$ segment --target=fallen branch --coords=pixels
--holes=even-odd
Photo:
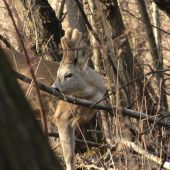
[[[109,145],[104,145],[102,144],[89,141],[86,141],[86,142],[83,140],[75,138],[75,143],[81,144],[84,145],[88,144],[89,146],[96,147],[103,147],[103,146],[107,148],[111,148],[110,147]],[[48,136],[52,137],[56,137],[59,138],[59,134],[54,132],[50,132],[49,131]]]
[[[118,110],[116,111],[120,112],[125,115],[130,117],[142,120],[147,118],[150,123],[155,123],[158,125],[168,128],[170,128],[170,122],[161,120],[168,116],[165,116],[161,115],[162,117],[160,118],[156,117],[152,117],[152,116],[140,113],[139,112],[124,108],[120,107],[113,106],[109,106],[102,104],[95,104],[94,102],[86,100],[76,98],[68,96],[56,91],[53,89],[40,83],[37,83],[39,89],[40,89],[48,93],[57,97],[58,99],[67,101],[67,102],[75,104],[80,105],[87,107],[91,107],[97,109],[109,111],[113,111]],[[33,80],[17,72],[15,72],[16,77],[25,82],[30,84],[32,81]]]
[[[129,141],[125,139],[114,138],[113,141],[114,143],[123,144],[127,147],[128,147],[134,151],[141,155],[143,155],[147,158],[157,163],[158,164],[162,164],[162,159],[152,154],[151,154],[135,144],[135,143]],[[111,148],[111,146],[109,145],[105,145],[89,141],[86,141],[75,138],[75,141],[76,143],[86,145],[86,142],[89,146],[96,147],[101,147],[103,146],[107,148]],[[58,133],[50,132],[47,134],[52,137],[59,137],[59,134]],[[164,165],[162,166],[165,168],[170,169],[170,163],[165,161]]]
[[[138,146],[136,144],[125,139],[120,139],[120,140],[119,142],[117,138],[116,141],[117,139],[117,142],[121,143],[137,152],[139,154],[140,154],[153,161],[160,165],[162,165],[162,159],[158,157],[151,154]],[[163,167],[167,169],[170,169],[170,163],[165,161]]]

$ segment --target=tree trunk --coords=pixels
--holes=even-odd
[[[22,21],[22,26],[24,27],[19,29],[22,33],[22,29],[24,28],[28,37],[29,37],[31,48],[32,50],[35,54],[40,53],[47,51],[57,50],[59,46],[61,35],[62,37],[62,30],[60,21],[56,18],[56,14],[55,13],[49,4],[47,0],[39,0],[31,1],[19,0],[15,0],[14,4],[19,16]],[[44,57],[44,58],[55,61],[59,61],[61,60],[61,56],[56,53],[51,52],[51,53],[42,56]]]
[[[145,27],[145,29],[148,39],[150,47],[152,59],[153,65],[155,70],[159,69],[161,68],[159,60],[159,55],[158,53],[156,44],[155,39],[151,25],[150,21],[149,16],[146,9],[146,5],[144,1],[137,0],[138,6],[140,11],[141,17],[147,24],[144,23]],[[159,81],[159,76],[160,75],[156,74],[155,73],[157,82]]]
[[[162,45],[161,35],[160,31],[157,29],[158,28],[160,28],[159,12],[157,5],[154,3],[152,3],[153,9],[153,18],[154,26],[158,27],[156,28],[155,29],[154,27],[155,38],[158,50],[158,53],[160,57],[160,63],[163,67],[163,60],[162,51],[162,47],[161,43]]]
[[[1,125],[0,132],[1,139],[0,146],[0,169],[3,170],[35,170],[44,170],[48,169],[50,170],[63,169],[62,167],[56,158],[53,152],[50,147],[47,139],[44,135],[38,124],[30,107],[26,101],[24,96],[20,89],[16,80],[13,72],[10,68],[9,64],[0,48],[0,127]]]
[[[66,5],[68,14],[68,18],[69,26],[73,29],[77,28],[81,33],[82,31],[83,36],[82,39],[87,39],[88,35],[87,30],[84,19],[83,18],[81,14],[78,9],[77,5],[74,0],[66,0]]]
[[[156,5],[157,3],[158,8],[161,10],[170,18],[170,1],[168,0],[152,0],[152,3],[153,1]]]
[[[108,7],[107,11],[109,15],[108,16],[107,20],[110,24],[112,28],[113,32],[112,33],[112,37],[110,38],[114,38],[112,40],[118,36],[119,36],[124,33],[125,29],[125,28],[120,11],[117,1],[118,0],[112,0],[113,3],[109,6]],[[132,80],[133,76],[133,57],[128,40],[125,45],[126,50],[124,54],[121,57],[121,63],[120,63],[123,69],[122,74],[120,71],[121,77],[123,77],[123,81]],[[117,57],[117,51],[114,52],[116,52],[115,54]]]
[[[100,34],[99,28],[100,29],[101,27],[97,24],[95,23],[98,23],[101,18],[100,17],[95,15],[97,11],[97,9],[101,6],[97,5],[100,3],[98,2],[93,0],[89,0],[86,13],[91,14],[90,16],[89,14],[89,20],[93,28],[96,32],[96,33]],[[94,66],[94,68],[99,74],[101,70],[101,60],[102,62],[101,58],[102,60],[101,56],[101,52],[99,48],[95,48],[94,50],[93,48],[93,54],[92,59]],[[98,43],[97,41],[92,34],[89,35],[91,43],[93,46],[94,47],[98,47]]]
[[[60,20],[62,20],[64,8],[66,0],[62,0],[61,3],[60,8],[58,14],[58,19]],[[62,22],[63,21],[61,21],[61,22]]]
[[[115,65],[117,65],[119,59],[120,64],[119,73],[118,73],[121,78],[123,82],[122,83],[118,82],[122,85],[121,86],[127,82],[131,81],[133,78],[133,57],[128,41],[125,43],[124,48],[126,48],[126,49],[122,55],[118,57],[118,49],[114,42],[114,39],[124,33],[125,29],[120,11],[118,5],[117,0],[110,1],[110,3],[106,3],[101,0],[100,1],[103,5],[102,4],[101,8],[103,12],[101,15],[102,17],[101,21],[103,21],[104,31],[106,42],[104,42],[108,44],[108,47],[112,57],[113,62],[114,60]],[[123,106],[129,106],[131,102],[130,101],[130,97],[128,96],[133,96],[132,91],[132,84],[124,89],[126,89],[126,91],[123,89],[121,94],[123,94],[124,101]],[[109,79],[107,80],[111,81],[115,81],[115,77],[112,76],[112,78],[109,76],[108,75]],[[108,69],[110,68],[107,68],[108,74],[109,75],[113,75],[113,72],[110,72]],[[106,66],[108,66],[107,62],[106,60]]]
[[[153,65],[155,70],[159,69],[163,69],[163,63],[161,57],[159,57],[159,56],[156,43],[155,40],[155,39],[151,25],[148,13],[147,14],[146,6],[145,2],[140,0],[137,0],[138,5],[141,15],[142,19],[147,23],[149,24],[144,24],[145,26],[146,33],[148,38],[149,46],[150,46],[152,59]],[[163,106],[167,109],[168,109],[168,107],[166,95],[162,95]],[[160,74],[155,74],[156,82],[157,80],[157,84],[159,87],[159,83],[161,77],[163,80],[163,76]],[[160,97],[161,99],[161,96]]]

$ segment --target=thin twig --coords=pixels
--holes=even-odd
[[[31,65],[31,62],[28,55],[25,47],[21,37],[18,29],[15,22],[14,18],[10,9],[6,1],[7,0],[4,0],[4,3],[8,11],[9,15],[11,19],[16,32],[22,47],[27,61],[28,66],[29,65],[32,78],[33,78],[34,83],[38,97],[40,105],[42,120],[44,134],[48,135],[47,134],[47,127],[45,115],[45,111],[44,111],[42,102],[38,86],[36,80],[36,78],[35,78],[33,69]],[[17,15],[16,11],[13,12]],[[18,16],[17,18],[19,18]],[[13,9],[14,11],[14,8]]]
[[[14,49],[10,43],[5,37],[0,34],[0,39],[6,46],[7,47],[10,49]]]
[[[141,19],[142,18],[137,17],[128,11],[122,8],[121,9],[135,18],[146,24],[147,24],[155,28],[156,28],[161,31],[169,35],[170,35],[170,33],[158,27],[148,23]]]
[[[95,148],[93,148],[93,150],[95,153],[97,157],[102,165],[104,169],[104,170],[108,170],[107,169],[102,159],[100,159],[100,157],[97,152]]]
[[[58,19],[61,20],[62,20],[63,12],[64,11],[64,7],[66,0],[62,0],[61,3],[58,14]]]
[[[129,82],[128,82],[120,87],[119,89],[120,91],[123,87],[124,88],[130,84],[131,84],[139,80],[140,79],[142,79],[147,76],[151,74],[159,73],[163,73],[169,71],[170,71],[170,69],[164,69],[162,70],[152,70],[152,71],[145,74]],[[111,95],[116,93],[114,92],[112,92],[100,100],[95,103],[94,103],[93,107],[96,103],[97,104],[109,97]]]

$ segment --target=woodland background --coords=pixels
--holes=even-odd
[[[10,18],[10,14],[15,18],[15,22],[19,31],[19,35],[23,40],[27,39],[29,46],[34,55],[41,55],[46,59],[56,61],[60,61],[62,56],[60,42],[61,38],[68,27],[77,28],[83,33],[83,37],[88,41],[91,54],[89,65],[102,75],[105,80],[108,89],[107,96],[103,102],[108,106],[114,105],[116,109],[109,110],[105,109],[98,111],[94,118],[87,124],[82,125],[81,128],[86,140],[91,142],[84,143],[81,134],[77,129],[76,136],[76,158],[75,162],[78,169],[170,169],[170,165],[169,160],[170,156],[169,139],[170,116],[169,112],[170,102],[170,92],[169,88],[170,82],[169,65],[170,25],[170,2],[166,0],[144,0],[85,0],[81,1],[75,0],[32,0],[28,1],[22,0],[2,0],[0,3],[0,44],[2,48],[10,48],[22,52],[22,47]],[[15,82],[15,76],[7,69],[6,62],[3,58],[3,53],[0,52],[0,140],[0,169],[38,169],[62,169],[58,162],[64,164],[58,138],[49,137],[51,149],[31,111]],[[48,122],[49,135],[53,136],[57,136],[55,124]],[[23,141],[23,135],[30,136],[30,142]],[[16,99],[20,97],[23,98],[22,108]],[[122,109],[125,108],[133,110],[133,116],[128,114],[128,110]],[[16,102],[13,106],[8,102],[8,98]],[[56,152],[59,162],[56,160],[51,148]],[[11,14],[4,3],[5,1],[9,5]],[[18,127],[22,128],[23,133],[18,133]],[[27,119],[19,114],[24,112]],[[16,109],[9,110],[10,106]],[[19,159],[22,154],[22,161]]]

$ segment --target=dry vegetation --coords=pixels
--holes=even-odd
[[[119,110],[114,109],[114,114],[110,112],[106,117],[100,116],[100,112],[97,113],[95,121],[94,129],[88,129],[93,137],[92,139],[94,143],[88,143],[80,144],[82,141],[76,140],[76,158],[75,162],[77,169],[161,169],[165,168],[170,169],[170,151],[169,140],[170,134],[169,129],[161,126],[155,125],[155,123],[150,123],[147,119],[142,120],[131,118],[132,125],[137,132],[129,131],[129,119],[122,116]],[[153,73],[154,68],[151,53],[151,49],[148,42],[148,38],[144,27],[144,23],[138,19],[141,15],[135,0],[119,0],[121,15],[126,29],[130,31],[128,38],[133,56],[133,76],[131,80],[136,79],[146,73],[151,72],[146,78],[141,79],[144,87],[140,87],[139,83],[136,81],[132,83],[129,92],[132,104],[129,108],[137,112],[156,117],[162,118],[163,121],[169,121],[169,111],[165,108],[161,98],[162,94],[167,96],[168,106],[170,108],[169,72],[170,58],[169,60],[170,32],[170,27],[166,17],[163,12],[159,10],[159,16],[160,28],[166,32],[160,30],[161,38],[161,51],[160,56],[163,56],[163,62],[164,66],[160,70],[166,70],[161,73],[164,77],[158,84]],[[0,3],[0,36],[6,39],[15,50],[21,50],[13,25],[9,18],[8,13],[2,1]],[[106,99],[106,104],[109,105],[111,104],[122,107],[129,107],[123,102],[123,94],[119,94],[115,81],[111,81],[111,86],[105,71],[111,68],[107,62],[105,62],[106,56],[105,54],[104,57],[99,59],[105,63],[96,67],[106,80],[107,85],[110,89],[109,93],[113,91],[113,95]],[[102,9],[99,8],[96,13],[101,20],[95,22],[97,27],[92,24],[98,32],[102,41],[108,45],[108,49],[114,48],[112,42],[108,41],[108,37],[112,37],[110,30],[110,25],[105,20]],[[58,138],[50,137],[49,139],[51,142],[53,150],[55,150],[57,155],[62,155],[59,140]],[[50,0],[50,3],[57,14],[61,4],[60,0]],[[148,11],[150,20],[153,26],[153,12],[152,3],[146,1]],[[84,3],[84,9],[89,18],[90,22],[93,23],[92,18],[90,18],[92,11],[89,10],[88,3]],[[118,55],[113,59],[120,63],[120,69],[117,64],[118,74],[123,68],[126,73],[125,67],[121,66],[122,62],[118,60],[123,56]],[[69,26],[67,15],[62,24],[63,30]],[[49,131],[57,132],[54,124],[50,122],[48,126]],[[0,46],[6,47],[1,37]],[[152,100],[151,104],[146,95],[149,94]],[[88,36],[91,41],[94,41],[90,32]],[[153,90],[153,94],[149,89],[149,87]],[[66,6],[63,12],[67,11]],[[162,82],[166,84],[162,87]],[[99,145],[94,148],[94,144]],[[129,82],[127,77],[127,81],[122,84]],[[149,86],[145,86],[148,82]],[[165,120],[164,116],[168,116]],[[105,117],[105,122],[102,121]],[[85,149],[88,151],[84,153]],[[79,135],[80,131],[76,134]]]

